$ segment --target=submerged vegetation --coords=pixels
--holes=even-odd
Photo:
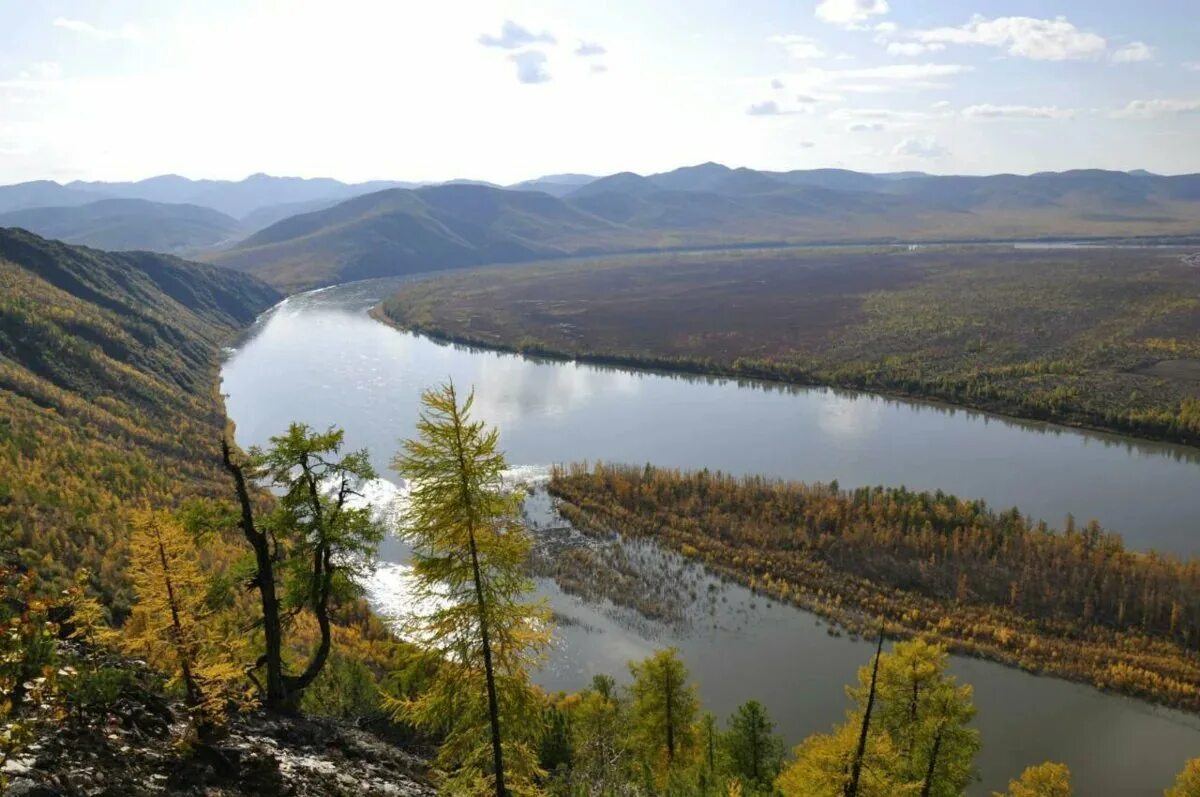
[[[807,608],[861,631],[882,616],[896,632],[926,635],[956,650],[1193,710],[1200,707],[1200,562],[1124,550],[1119,538],[1103,531],[1095,522],[1054,532],[1014,511],[996,512],[980,502],[896,488],[839,489],[837,485],[811,485],[660,468],[598,465],[554,470],[549,489],[559,500],[559,510],[581,530],[653,539],[771,596]]]
[[[858,389],[931,399],[1028,418],[1107,429],[1152,438],[1200,444],[1200,297],[1195,268],[1180,250],[1089,249],[1030,251],[993,247],[932,247],[906,252],[894,248],[648,255],[475,272],[412,283],[381,304],[379,315],[400,327],[463,343],[600,363]]]

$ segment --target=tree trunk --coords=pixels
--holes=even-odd
[[[285,685],[289,704],[299,698],[301,692],[311,684],[323,669],[331,649],[331,623],[328,610],[332,584],[333,570],[329,552],[325,546],[320,546],[316,555],[323,563],[320,569],[321,579],[318,597],[313,603],[312,607],[317,620],[321,637],[317,648],[304,671],[299,676],[285,677]]]
[[[202,694],[192,672],[191,661],[193,653],[186,639],[180,618],[179,609],[165,551],[157,525],[154,529],[172,621],[172,631],[181,668],[182,677],[184,681],[187,705],[191,708],[197,708],[202,702]]]
[[[673,719],[671,671],[669,663],[665,672],[665,695],[667,758],[668,766],[672,765],[675,751]]]
[[[920,797],[930,797],[933,780],[937,759],[940,749],[940,745],[944,729],[944,726],[939,726],[938,730],[935,736]]]
[[[501,738],[501,730],[494,676],[485,601],[474,533],[471,529],[468,536],[477,601],[479,605],[481,637],[488,697],[489,717],[491,729],[493,754],[496,782],[496,797],[508,797],[504,782],[503,757]]]
[[[266,650],[261,660],[267,670],[266,694],[264,704],[270,710],[281,710],[286,708],[287,692],[284,679],[282,660],[282,629],[279,614],[279,606],[273,569],[273,563],[267,536],[256,529],[252,506],[242,467],[232,461],[227,440],[223,438],[221,444],[223,461],[226,468],[232,475],[241,509],[241,525],[245,538],[254,550],[256,562],[256,574],[252,584],[260,593]]]
[[[843,793],[846,797],[857,797],[863,762],[865,755],[871,714],[876,693],[877,677],[884,636],[884,625],[881,621],[876,652],[873,665],[867,703],[862,720],[859,738],[854,758],[852,762],[850,776],[845,785]]]

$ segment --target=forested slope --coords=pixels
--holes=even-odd
[[[42,576],[62,580],[82,565],[90,569],[118,612],[128,605],[121,517],[125,508],[138,503],[175,504],[187,497],[228,492],[227,476],[219,469],[219,438],[226,422],[214,381],[218,346],[279,298],[274,290],[246,275],[151,253],[108,253],[46,240],[21,230],[0,230],[0,553],[37,568]]]

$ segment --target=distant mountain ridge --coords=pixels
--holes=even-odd
[[[506,187],[462,178],[435,185],[382,181],[349,184],[330,179],[281,178],[260,174],[238,181],[191,180],[171,174],[131,183],[38,182],[0,188],[0,222],[95,246],[181,252],[256,274],[291,291],[353,279],[489,263],[637,250],[805,243],[902,242],[1151,235],[1172,236],[1200,234],[1200,175],[1161,176],[1140,170],[1123,172],[1087,169],[1026,175],[940,176],[916,172],[871,174],[838,168],[764,172],[710,162],[649,175],[624,172],[597,177],[581,174],[552,174]],[[120,207],[129,213],[97,223],[101,210]],[[161,205],[108,204],[115,197]],[[201,218],[205,207],[224,216]],[[27,208],[13,218],[12,205]]]
[[[647,176],[624,172],[598,178],[560,181],[554,193],[508,189],[470,183],[387,190],[279,221],[227,250],[206,256],[209,261],[248,271],[287,291],[358,279],[474,265],[640,250],[810,243],[868,243],[1153,235],[1168,236],[1200,234],[1200,175],[1164,176],[1095,170],[1015,175],[946,177],[915,173],[876,175],[837,169],[767,172],[708,163]]]
[[[30,208],[0,214],[0,227],[23,228],[44,237],[109,250],[144,250],[175,254],[181,254],[232,241],[244,235],[245,227],[235,219],[210,208],[185,204],[169,204],[138,199],[103,199],[91,203],[75,206]]]

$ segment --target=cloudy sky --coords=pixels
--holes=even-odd
[[[135,179],[162,173],[237,179],[254,172],[360,180],[477,178],[506,182],[557,172],[659,171],[707,160],[770,169],[841,167],[872,171],[919,169],[937,173],[1026,172],[1086,167],[1200,172],[1200,18],[1196,0],[733,0],[558,2],[552,0],[275,2],[239,0],[108,2],[0,0],[0,184],[35,179]]]

